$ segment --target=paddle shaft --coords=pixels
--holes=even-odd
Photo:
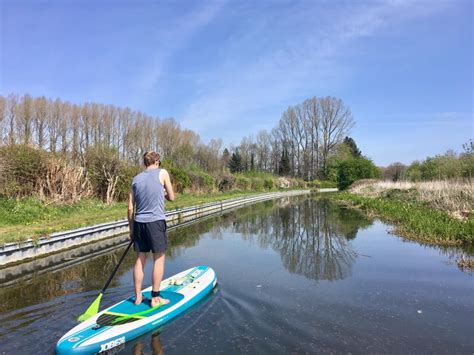
[[[114,269],[106,283],[103,288],[101,292],[103,294],[108,287],[110,283],[115,275],[118,269],[125,257],[133,243],[133,241],[132,239],[124,252],[121,257],[119,261],[116,265]]]

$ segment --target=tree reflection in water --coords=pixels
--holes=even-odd
[[[327,200],[309,198],[311,199],[299,199],[291,204],[286,204],[284,200],[279,202],[280,208],[267,208],[266,213],[260,210],[250,218],[238,218],[234,224],[234,231],[243,235],[245,239],[254,240],[262,247],[271,247],[281,255],[282,263],[290,272],[303,275],[308,278],[316,280],[336,280],[343,279],[350,275],[352,266],[358,254],[353,250],[350,240],[355,238],[359,229],[369,227],[373,223],[358,212],[333,204]],[[278,207],[275,203],[274,207]]]

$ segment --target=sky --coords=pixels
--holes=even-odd
[[[289,105],[295,105],[311,97],[333,96],[342,99],[351,109],[356,124],[350,133],[363,153],[380,166],[399,161],[405,163],[443,153],[449,149],[462,151],[462,144],[474,138],[473,88],[474,0],[372,1],[312,0],[305,1],[255,0],[216,1],[72,0],[54,1],[28,0],[0,0],[0,94],[18,93],[66,100],[76,103],[95,102],[131,108],[161,118],[174,117],[182,126],[198,133],[205,142],[213,138],[222,138],[226,146],[237,145],[244,136],[255,135],[262,129],[271,130]]]

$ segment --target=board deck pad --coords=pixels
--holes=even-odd
[[[101,326],[113,326],[128,323],[152,316],[173,306],[184,298],[183,295],[175,292],[165,291],[160,291],[160,297],[167,299],[170,301],[169,303],[158,307],[152,308],[150,303],[151,297],[151,292],[143,292],[143,300],[141,304],[135,306],[135,297],[132,297],[118,304],[99,316],[96,323]]]

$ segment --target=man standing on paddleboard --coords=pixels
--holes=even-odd
[[[135,292],[135,304],[140,304],[143,299],[141,292],[147,254],[152,251],[154,261],[152,277],[152,293],[151,306],[154,307],[169,303],[169,300],[160,297],[159,291],[164,271],[165,253],[167,246],[167,241],[165,213],[165,198],[172,202],[175,197],[168,172],[160,167],[160,155],[153,151],[148,151],[143,156],[143,161],[146,169],[133,178],[131,190],[129,194],[128,211],[128,218],[130,230],[130,237],[134,242],[134,248],[137,253],[137,257],[133,272]]]

